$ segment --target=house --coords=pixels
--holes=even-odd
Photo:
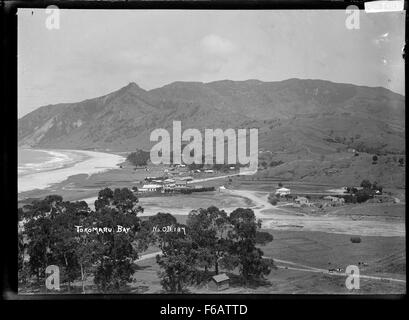
[[[333,204],[334,205],[341,205],[345,203],[345,199],[343,198],[336,197],[332,196],[325,196],[323,199]]]
[[[187,182],[186,180],[178,179],[175,182],[175,187],[178,188],[183,187],[187,187]]]
[[[143,185],[143,187],[138,189],[139,192],[156,192],[161,190],[162,189],[162,185],[156,184],[145,184],[147,185]]]
[[[375,194],[373,198],[374,199],[369,199],[372,200],[368,202],[377,203],[382,203],[389,202],[396,203],[396,200],[392,197],[387,195],[379,194]]]
[[[224,290],[229,288],[229,286],[230,278],[225,274],[220,274],[212,277],[208,284],[208,289],[213,290],[219,291]]]
[[[277,189],[275,193],[277,195],[282,196],[289,195],[290,193],[290,189],[282,187],[282,188]]]
[[[305,204],[309,204],[309,200],[305,197],[298,197],[293,201],[296,203],[301,205]]]

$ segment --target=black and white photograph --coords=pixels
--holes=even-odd
[[[370,12],[352,7],[336,10],[299,10],[83,9],[51,7],[17,9],[17,133],[18,295],[162,294],[331,295],[406,295],[405,198],[406,189],[405,110],[405,11]]]

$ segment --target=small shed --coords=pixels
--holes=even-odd
[[[212,277],[208,284],[208,288],[212,290],[214,290],[219,291],[224,290],[229,288],[229,286],[230,279],[225,273],[223,274],[216,275]]]

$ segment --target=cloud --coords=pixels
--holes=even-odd
[[[222,56],[233,53],[237,50],[237,48],[235,44],[229,40],[214,34],[209,34],[211,35],[206,35],[201,41],[201,45],[203,49],[206,53],[208,53],[216,55],[222,55]]]

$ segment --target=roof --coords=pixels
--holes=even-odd
[[[279,191],[277,192],[283,192],[290,191],[290,189],[286,188],[282,187],[284,188],[280,188],[275,191]]]
[[[213,276],[212,279],[217,282],[220,282],[225,281],[230,279],[225,273],[223,274],[221,274]]]
[[[146,184],[145,186],[144,184],[142,188],[146,189],[151,188],[161,188],[162,186],[163,185],[153,184]]]
[[[299,196],[294,200],[299,200],[299,201],[303,200],[307,200],[307,201],[309,200],[305,197]]]

